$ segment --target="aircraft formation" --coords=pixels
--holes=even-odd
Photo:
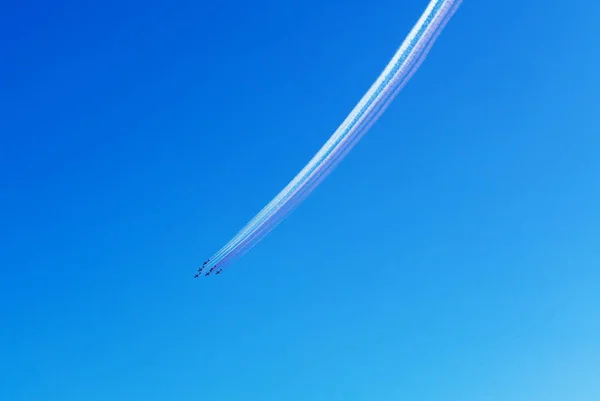
[[[198,278],[202,275],[203,271],[210,259],[207,259],[203,264],[198,270],[196,274],[195,273],[194,278]],[[212,266],[205,274],[204,272],[204,276],[208,276],[212,274],[216,267],[217,266]],[[221,273],[223,269],[219,268],[215,273],[217,276]]]

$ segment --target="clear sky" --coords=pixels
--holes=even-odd
[[[599,4],[587,1],[465,1],[414,78],[364,139],[294,214],[221,276],[193,281],[193,272],[273,197],[316,152],[376,78],[426,6],[427,0],[227,1],[218,2],[114,0],[106,2],[10,0],[0,10],[0,397],[9,401],[95,401],[118,400],[171,401],[257,401],[520,400],[600,400],[600,149]]]

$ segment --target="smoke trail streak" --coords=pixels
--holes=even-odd
[[[390,82],[385,82],[394,78],[393,69],[397,67],[402,67],[402,58],[408,59],[412,56],[410,52],[406,52],[416,45],[407,40],[402,45],[395,58],[405,47],[405,51],[396,64],[390,63],[380,77],[350,114],[332,137],[319,152],[296,177],[290,184],[252,220],[221,250],[221,253],[225,253],[235,246],[239,239],[249,235],[255,228],[261,224],[261,219],[272,210],[277,209],[280,203],[286,202],[289,197],[293,195],[295,189],[302,184],[303,181],[312,176],[312,172],[306,175],[306,170],[312,168],[320,168],[320,164],[325,162],[321,160],[314,160],[324,151],[328,153],[325,157],[329,157],[334,150],[343,144],[338,141],[347,139],[346,138],[351,131],[343,128],[354,125],[359,117],[368,116],[369,114],[365,108],[376,105],[375,100],[377,93],[373,96],[373,91],[382,92]],[[428,15],[425,12],[421,19],[426,18],[425,23],[435,14]],[[435,3],[433,3],[433,12],[442,2]],[[419,25],[418,23],[409,36],[415,36],[415,31]],[[422,24],[423,25],[419,30],[426,28],[426,24]],[[362,105],[360,112],[355,111]],[[300,182],[293,182],[300,178]],[[338,142],[330,144],[334,140]],[[215,255],[216,259],[221,255]],[[417,31],[417,35],[422,32]],[[383,77],[384,82],[380,82]]]
[[[337,165],[371,127],[420,66],[435,41],[460,4],[462,0],[432,0],[399,49],[375,82],[322,148],[285,188],[222,248],[212,257],[209,266],[224,267],[247,252],[296,208]]]
[[[394,76],[395,70],[399,69],[407,58],[412,57],[411,52],[417,43],[413,42],[416,35],[422,34],[435,15],[441,9],[444,4],[444,0],[439,0],[436,2],[431,2],[417,24],[413,28],[392,59],[385,69],[368,91],[328,141],[297,176],[222,249],[223,252],[228,251],[228,245],[233,246],[238,240],[242,236],[252,229],[253,226],[260,224],[260,220],[271,210],[275,208],[289,196],[290,189],[294,187],[310,176],[307,171],[313,168],[318,167],[323,157],[328,156],[348,134],[349,130],[343,129],[354,124],[355,124],[357,119],[365,114],[366,107],[371,106],[376,99],[376,95],[383,91]],[[213,258],[220,256],[215,254]]]
[[[444,18],[436,21],[432,26],[432,32],[428,41],[420,46],[423,50],[419,57],[409,68],[407,75],[399,79],[400,83],[388,94],[376,114],[372,114],[370,117],[360,129],[360,133],[352,138],[352,142],[337,152],[329,163],[320,165],[314,180],[301,187],[297,194],[293,195],[289,202],[280,209],[275,211],[273,216],[267,218],[265,223],[255,231],[250,233],[247,238],[242,241],[236,249],[219,262],[219,267],[224,268],[231,262],[241,257],[289,215],[320,183],[335,167],[377,120],[391,102],[395,96],[411,78],[426,57],[433,44],[462,1],[458,0],[454,5],[450,5],[445,7],[448,11]]]
[[[281,197],[285,194],[288,198],[293,195],[294,190],[288,192],[288,189],[293,182],[282,191],[274,201],[272,202],[262,211],[235,237],[230,242],[231,246],[235,246],[236,241],[241,237],[249,235],[255,227],[260,225],[262,223],[259,221],[266,214],[271,210],[277,209],[280,203],[286,201],[286,199]],[[354,117],[354,121],[349,121],[353,116],[357,118],[356,114],[360,114],[364,115],[368,117],[370,113],[364,113],[364,106],[365,100],[369,98],[369,93],[373,93],[373,91],[377,89],[378,86],[380,87],[385,86],[386,82],[382,83],[384,84],[376,85],[379,83],[377,81],[371,88],[369,92],[363,98],[359,104],[347,118],[333,136],[332,139],[336,138],[340,140],[340,135],[335,135],[340,133],[347,134],[346,130],[342,130],[340,129],[345,128],[349,125],[352,125],[353,122],[357,120]],[[316,167],[317,170],[321,168],[326,162],[317,163],[319,162],[313,163],[316,156],[307,166],[307,168],[313,166],[311,167]],[[404,48],[407,48],[407,43],[410,51],[410,47],[414,46],[414,43],[410,43],[407,39],[401,47],[398,53]],[[303,174],[306,169],[302,170],[296,178],[301,177],[305,179],[313,174]],[[331,156],[331,150],[337,146],[341,148],[344,143],[338,143],[333,146],[329,146],[330,150],[330,154],[326,156]],[[386,79],[389,79],[391,75],[389,72],[390,66],[394,66],[391,62],[386,69],[388,73]],[[363,110],[356,113],[357,108],[363,103]],[[412,55],[409,52],[406,61],[410,60]],[[381,81],[381,77],[386,77],[386,71],[381,75],[379,81]],[[409,37],[414,35],[416,28],[414,28]],[[221,251],[225,252],[229,250],[227,246]],[[277,204],[273,204],[278,198],[280,198]],[[327,144],[320,150],[323,150],[327,148]],[[400,70],[397,75],[402,75]],[[413,63],[407,62],[406,65],[412,64]],[[396,64],[401,66],[400,62]],[[301,182],[298,184],[302,184]],[[431,24],[434,25],[436,24]],[[421,46],[416,46],[419,47]]]
[[[291,191],[291,195],[288,195],[289,200],[291,201],[291,197],[293,197],[294,193],[295,192],[299,189],[304,191],[304,187],[299,188],[297,187]],[[320,168],[329,163],[322,162],[322,164],[318,166],[316,170],[314,170],[309,175],[310,177],[313,173],[317,173]],[[340,148],[348,148],[346,149],[342,149],[344,154],[353,146],[345,147],[347,146],[340,146]],[[335,154],[336,158],[335,156],[336,159],[340,159],[340,152],[342,151],[337,151]],[[353,137],[351,141],[355,143],[359,138],[357,137]],[[415,69],[414,67],[410,69],[412,70],[412,72],[408,72],[411,76]],[[271,216],[265,220],[273,220],[273,217],[275,217],[275,216]],[[381,113],[385,107],[384,107],[380,109],[380,111],[376,114],[381,114]],[[278,205],[277,204],[270,210],[277,209]],[[371,114],[370,112],[368,113],[364,113],[368,116],[372,115]],[[266,223],[258,222],[259,226],[261,224],[268,224]],[[359,114],[363,114],[364,108],[359,113]],[[287,207],[283,207],[283,210],[288,209],[290,209]],[[276,210],[272,213],[277,213],[280,211]],[[241,244],[237,243],[236,247],[239,247]],[[371,118],[372,121],[376,120],[376,116],[375,118]],[[334,165],[330,165],[328,169],[329,169]],[[437,24],[431,24],[434,25],[439,25],[439,23],[435,23]],[[389,101],[385,101],[385,103],[389,103]],[[394,92],[397,92],[397,90],[394,90]],[[321,181],[322,178],[318,180],[319,181]],[[295,205],[289,205],[292,207]],[[414,64],[412,63],[406,63],[409,64]],[[365,131],[364,129],[360,131]],[[303,198],[304,198],[304,196],[300,197]],[[251,234],[247,234],[247,235],[251,235],[252,233]],[[246,241],[241,241],[244,242],[248,242]],[[356,117],[354,120],[356,121]],[[331,154],[327,156],[329,157]],[[280,220],[279,218],[276,220]],[[406,79],[403,80],[406,81]],[[262,235],[259,236],[262,237]],[[418,46],[421,47],[423,46]],[[422,56],[421,59],[423,58]],[[385,96],[388,97],[390,96]],[[372,124],[367,124],[370,125]],[[313,186],[312,184],[311,187]],[[262,231],[264,230],[259,230]],[[233,252],[236,253],[238,252]],[[230,255],[233,256],[235,255]]]

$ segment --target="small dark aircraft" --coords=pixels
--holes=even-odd
[[[216,274],[219,275],[222,271],[222,269],[221,269],[217,271]]]
[[[196,273],[194,276],[194,278],[198,278],[200,274],[201,273]]]

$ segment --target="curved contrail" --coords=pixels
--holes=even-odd
[[[393,99],[396,93],[400,91],[418,68],[425,58],[435,40],[458,7],[461,2],[455,2],[450,10],[439,24],[437,31],[432,37],[415,63],[411,66],[410,71],[388,97],[387,103],[382,106],[377,114],[374,114],[361,130],[360,134],[353,138],[352,143],[346,146],[335,153],[334,158],[330,163],[321,165],[323,167],[316,179],[303,186],[297,194],[297,198],[284,205],[281,209],[277,209],[269,220],[243,238],[235,250],[222,259],[218,266],[225,267],[229,261],[242,256],[249,250],[293,211],[320,183],[354,145],[378,118]]]
[[[379,77],[326,143],[292,181],[221,249],[208,260],[207,267],[211,271],[217,268],[221,269],[243,255],[290,214],[335,167],[377,120],[398,93],[420,66],[439,35],[460,4],[462,0],[432,0],[409,34]]]

